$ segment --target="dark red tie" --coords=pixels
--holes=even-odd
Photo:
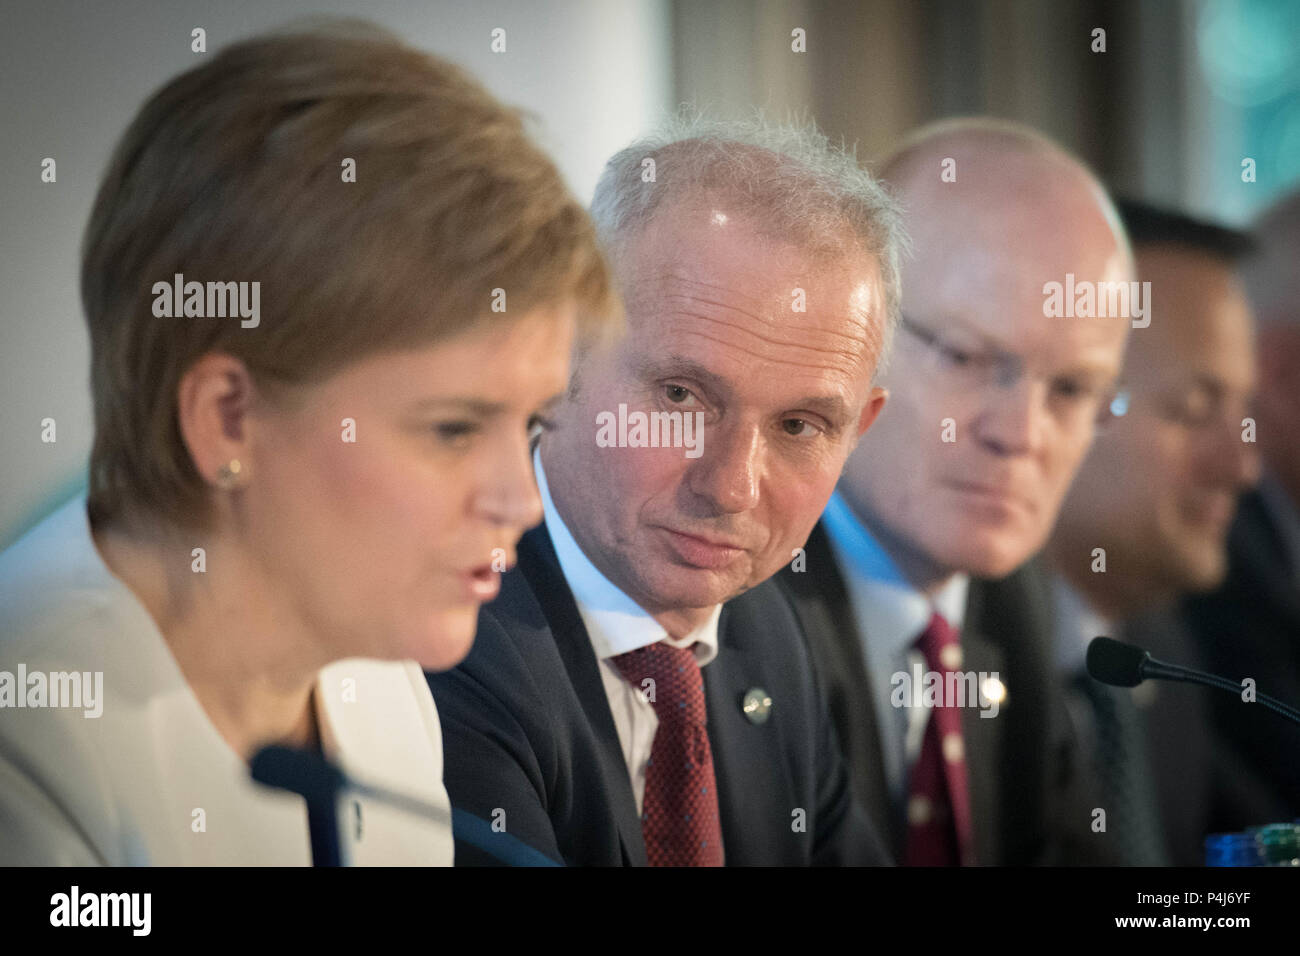
[[[691,648],[676,648],[662,641],[611,658],[626,680],[650,700],[659,721],[646,771],[642,826],[648,861],[651,866],[723,866],[721,832],[712,756],[707,730],[707,715],[701,670]]]
[[[962,728],[963,708],[940,694],[939,706],[930,709],[920,755],[909,776],[908,829],[904,861],[907,866],[946,866],[972,863],[970,805]],[[960,645],[958,633],[936,612],[915,644],[925,658],[927,670],[942,675],[944,689],[950,688],[947,672],[960,669]]]

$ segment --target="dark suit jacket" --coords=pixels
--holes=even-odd
[[[1293,705],[1300,705],[1300,589],[1296,585],[1296,572],[1265,504],[1257,492],[1242,497],[1229,540],[1229,572],[1224,584],[1214,593],[1189,599],[1184,606],[1186,623],[1195,634],[1208,669],[1231,679],[1254,678],[1259,691]],[[1285,821],[1300,815],[1300,727],[1254,703],[1248,704],[1228,693],[1207,691],[1215,725],[1234,757],[1244,763],[1250,774],[1237,776],[1234,799],[1221,805],[1213,822],[1215,830],[1238,830],[1249,825]]]
[[[1056,862],[1057,849],[1051,837],[1051,817],[1058,809],[1051,801],[1074,772],[1050,655],[1050,600],[1045,575],[1032,565],[999,582],[972,581],[962,638],[963,670],[997,672],[1009,692],[996,717],[982,719],[977,706],[965,710],[963,726],[971,800],[975,859],[978,864],[1008,865]],[[843,578],[822,523],[817,525],[805,546],[806,571],[783,570],[778,580],[790,594],[819,668],[828,683],[833,718],[848,759],[853,789],[874,821],[888,821],[887,836],[894,856],[901,859],[907,827],[903,808],[891,805],[881,754],[880,731],[861,639]]]
[[[1171,862],[1157,790],[1157,783],[1149,754],[1150,736],[1145,713],[1135,704],[1131,689],[1105,686],[1082,670],[1062,675],[1062,694],[1071,719],[1071,730],[1080,761],[1079,773],[1062,795],[1062,810],[1058,815],[1060,862],[1075,865],[1165,866]],[[1189,780],[1189,807],[1200,804],[1201,780]],[[1094,810],[1105,809],[1107,829],[1099,833],[1092,830]],[[1200,865],[1199,855],[1186,865]]]
[[[543,524],[525,535],[519,546],[519,566],[504,576],[501,595],[482,609],[476,641],[468,657],[453,671],[428,675],[442,725],[446,783],[453,807],[490,821],[504,817],[505,832],[554,859],[576,865],[646,865],[646,853],[631,784],[592,645]],[[703,669],[710,741],[714,760],[726,864],[730,865],[888,864],[882,842],[860,806],[851,800],[845,766],[803,636],[783,595],[770,581],[725,604],[720,618],[718,656]],[[751,724],[740,708],[746,690],[762,686],[774,701],[765,724]],[[491,863],[483,853],[457,840],[457,865]]]

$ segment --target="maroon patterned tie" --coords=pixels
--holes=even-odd
[[[624,677],[651,702],[659,721],[646,771],[642,826],[650,866],[723,866],[720,823],[712,757],[707,730],[707,716],[701,670],[691,648],[676,648],[662,641],[611,658]]]
[[[904,861],[907,866],[946,866],[972,863],[970,807],[962,727],[963,709],[941,695],[939,705],[930,710],[920,755],[909,776],[908,827]],[[961,668],[959,634],[936,612],[915,644],[925,657],[927,670],[942,675],[944,690],[951,686],[946,674]]]

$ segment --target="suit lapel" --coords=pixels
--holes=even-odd
[[[785,774],[775,774],[775,768],[785,767],[780,738],[773,723],[754,724],[743,714],[742,703],[746,691],[759,686],[771,693],[778,684],[764,673],[762,663],[742,647],[734,631],[738,619],[725,604],[719,623],[719,653],[703,670],[707,708],[707,725],[714,767],[725,858],[728,865],[761,865],[777,862],[779,858],[763,854],[771,845],[752,827],[752,821],[779,819],[790,812],[781,808],[797,805],[791,782]]]
[[[901,858],[906,824],[892,804],[884,769],[881,731],[863,649],[867,635],[860,634],[854,609],[824,526],[818,522],[804,547],[809,571],[785,574],[785,579],[805,616],[806,636],[817,663],[836,726],[849,729],[848,739],[840,742],[846,752],[854,793],[872,818],[885,830],[895,859]]]
[[[524,535],[519,544],[519,568],[527,580],[546,618],[568,675],[599,745],[600,773],[620,836],[624,865],[647,866],[645,846],[628,769],[619,740],[596,656],[588,633],[560,567],[548,531],[543,523]]]
[[[1049,647],[1052,615],[1046,572],[1033,560],[1003,580],[972,582],[967,612],[967,634],[963,638],[966,670],[997,672],[1007,692],[995,718],[980,718],[978,707],[965,716],[964,729],[968,731],[968,766],[972,775],[972,806],[976,821],[977,862],[988,865],[1023,865],[1043,862],[1047,851],[1053,793],[1069,761],[1060,747],[1063,709]]]
[[[975,859],[978,864],[996,864],[1000,842],[998,815],[1001,804],[1000,767],[1002,763],[1001,738],[997,717],[982,717],[983,711],[977,705],[964,708],[962,725],[965,746]],[[967,611],[967,620],[971,625],[964,628],[961,637],[963,670],[983,674],[997,674],[1001,680],[1006,681],[1006,668],[1001,649],[979,631]],[[1008,702],[1012,692],[1008,689]]]

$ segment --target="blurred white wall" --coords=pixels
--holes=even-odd
[[[535,113],[537,136],[553,155],[582,201],[588,201],[605,159],[651,125],[673,105],[668,0],[278,0],[3,0],[0,4],[0,282],[0,548],[9,542],[82,482],[93,429],[88,386],[89,353],[78,293],[79,245],[98,183],[114,144],[144,99],[163,82],[200,60],[190,48],[192,28],[206,29],[209,56],[230,41],[315,14],[363,16],[395,31],[408,42],[458,62],[506,101]],[[57,184],[41,183],[41,161],[48,156],[57,161]],[[491,52],[491,30],[506,29],[507,52]],[[41,420],[55,419],[57,442],[41,442]]]

